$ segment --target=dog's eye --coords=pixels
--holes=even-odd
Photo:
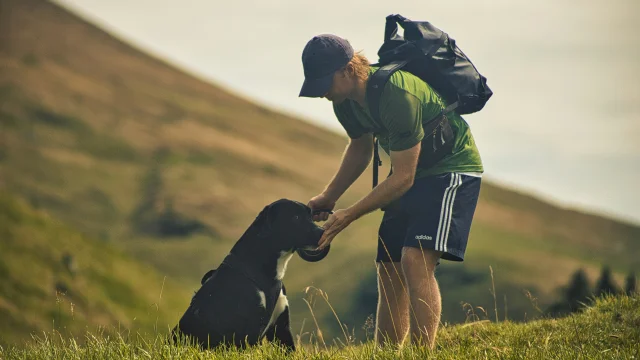
[[[294,220],[299,220],[300,216],[299,218],[299,215],[295,215],[297,216],[294,216]]]

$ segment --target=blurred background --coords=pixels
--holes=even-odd
[[[337,170],[347,138],[326,100],[297,98],[303,79],[301,51],[315,34],[332,33],[345,37],[374,63],[382,41],[386,15],[398,13],[414,20],[427,20],[448,33],[487,79],[494,95],[482,112],[466,116],[481,153],[486,171],[465,263],[442,263],[437,274],[443,295],[443,323],[461,323],[480,319],[528,321],[543,316],[561,316],[576,310],[592,295],[633,290],[640,263],[640,118],[640,26],[636,20],[640,3],[630,0],[608,2],[526,1],[393,2],[388,4],[359,1],[275,1],[217,2],[203,1],[0,0],[0,344],[30,341],[30,334],[55,329],[69,337],[101,326],[113,331],[164,333],[178,321],[205,271],[215,268],[265,204],[284,197],[304,202],[319,193]],[[294,332],[305,339],[317,332],[311,316],[314,312],[326,341],[344,337],[340,323],[358,340],[370,339],[377,295],[374,265],[377,229],[382,213],[377,211],[352,224],[334,240],[330,256],[313,265],[293,257],[286,276]],[[370,191],[370,168],[339,202],[338,207],[348,206]],[[382,175],[388,170],[388,159],[383,159]]]

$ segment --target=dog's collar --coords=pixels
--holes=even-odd
[[[227,266],[234,270],[238,271],[250,280],[261,290],[267,292],[273,287],[276,286],[281,287],[282,282],[274,278],[270,278],[262,273],[263,272],[256,271],[248,264],[244,262],[236,255],[232,253],[229,253],[222,262],[222,264]]]

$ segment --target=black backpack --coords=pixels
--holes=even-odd
[[[444,32],[426,21],[412,21],[399,15],[389,15],[386,19],[384,42],[378,52],[379,62],[371,65],[380,67],[369,79],[367,87],[367,96],[371,115],[375,121],[380,121],[379,100],[386,83],[394,72],[401,69],[417,76],[423,80],[439,93],[448,105],[439,115],[423,124],[424,133],[418,165],[426,169],[451,153],[455,137],[446,115],[454,110],[459,114],[470,114],[482,109],[493,93],[486,84],[486,78],[480,74],[464,53],[456,46],[455,41]],[[381,163],[378,152],[378,140],[374,133],[373,188],[378,184],[378,167]],[[399,24],[404,30],[404,37],[397,34]]]

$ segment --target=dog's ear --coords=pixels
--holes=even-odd
[[[266,205],[263,209],[258,215],[255,220],[255,224],[258,228],[259,234],[265,234],[271,231],[273,222],[275,218],[275,214],[273,214],[274,210],[270,205]]]
[[[201,281],[201,285],[204,285],[207,280],[208,280],[214,275],[217,270],[218,269],[213,269],[209,271],[202,277]]]
[[[327,246],[327,247],[321,250],[311,250],[297,249],[296,251],[300,257],[304,260],[308,262],[316,262],[321,260],[325,258],[328,254],[330,249],[330,245]]]

